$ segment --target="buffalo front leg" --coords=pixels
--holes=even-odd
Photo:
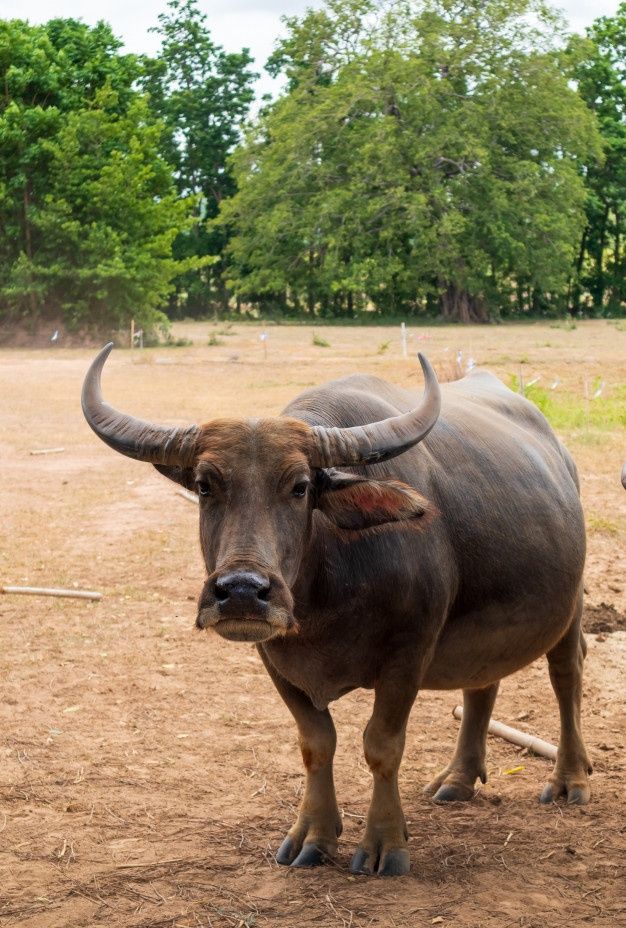
[[[404,749],[407,720],[417,692],[417,685],[396,680],[388,680],[385,685],[378,685],[375,690],[375,699],[373,713],[364,732],[364,749],[365,757],[373,777],[373,793],[367,819],[365,834],[351,861],[350,869],[354,873],[377,873],[381,875],[402,875],[409,872],[410,860],[406,822],[402,808],[398,785],[398,773]]]
[[[550,803],[563,795],[570,804],[586,804],[590,799],[589,775],[593,771],[582,736],[581,723],[582,679],[586,645],[581,629],[582,604],[579,604],[574,621],[564,638],[547,654],[551,682],[559,704],[561,727],[555,769],[540,798],[542,803]]]
[[[440,802],[451,801],[466,801],[473,798],[477,778],[484,784],[487,778],[485,762],[486,752],[486,741],[489,722],[500,683],[495,683],[490,686],[476,690],[463,690],[463,715],[455,752],[449,765],[425,788],[424,792]]]
[[[306,771],[306,784],[297,819],[288,832],[276,855],[277,862],[282,865],[296,867],[313,867],[327,862],[335,856],[337,848],[337,840],[342,830],[342,823],[336,800],[333,777],[333,760],[336,744],[336,733],[329,710],[318,711],[305,694],[280,677],[261,652],[266,667],[276,687],[297,723],[301,752]]]

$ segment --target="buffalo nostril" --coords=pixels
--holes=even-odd
[[[229,592],[227,588],[223,586],[216,582],[214,589],[215,596],[218,602],[225,602],[229,596]]]
[[[265,606],[269,599],[271,584],[269,579],[252,572],[235,572],[223,575],[216,579],[213,589],[217,604],[223,609],[233,610],[258,607]]]

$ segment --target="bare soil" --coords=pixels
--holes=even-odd
[[[626,447],[624,432],[584,429],[563,436],[578,462],[589,531],[586,620],[589,651],[585,672],[584,729],[594,766],[592,803],[585,808],[539,807],[537,797],[551,764],[500,740],[489,738],[489,780],[472,803],[440,806],[423,797],[420,789],[450,758],[459,724],[450,715],[461,694],[422,692],[411,718],[400,784],[411,834],[412,874],[399,879],[355,878],[346,870],[364,823],[372,783],[360,746],[373,695],[363,691],[346,696],[333,707],[339,738],[335,777],[345,828],[336,865],[307,872],[277,867],[273,855],[295,815],[304,780],[293,723],[252,648],[194,632],[195,603],[204,575],[197,543],[197,509],[152,469],[112,453],[91,434],[80,415],[79,388],[92,351],[0,349],[0,584],[77,587],[103,591],[100,603],[0,595],[0,925],[24,928],[156,928],[194,926],[459,926],[465,928],[625,925],[624,672],[626,665],[626,495],[618,478]],[[317,329],[331,347],[314,347],[311,328],[268,327],[266,360],[258,326],[236,326],[208,348],[209,324],[181,324],[175,334],[194,340],[190,348],[113,352],[103,380],[108,400],[138,415],[161,421],[202,421],[217,415],[274,415],[300,389],[336,376],[364,369],[405,385],[420,385],[415,350],[424,350],[442,374],[452,371],[457,348],[508,380],[522,365],[527,378],[560,379],[560,389],[582,392],[584,378],[604,377],[606,395],[626,379],[626,333],[600,321],[570,331],[541,326],[412,330],[411,359],[401,358],[398,329]],[[558,738],[558,715],[544,660],[503,681],[494,716],[553,742]],[[60,447],[61,453],[32,457],[30,451]]]

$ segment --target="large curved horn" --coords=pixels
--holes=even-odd
[[[107,444],[115,450],[134,459],[162,465],[176,465],[184,468],[192,465],[194,460],[196,440],[200,430],[197,426],[181,427],[162,427],[133,417],[115,410],[103,401],[100,382],[102,369],[113,347],[113,343],[109,343],[99,353],[92,363],[84,380],[81,397],[83,413],[92,430]]]
[[[319,426],[313,427],[319,459],[311,463],[318,467],[333,467],[375,463],[389,459],[404,452],[422,440],[432,429],[439,415],[441,402],[441,392],[434,370],[426,358],[420,352],[419,357],[425,381],[425,391],[420,406],[411,412],[362,426],[346,428],[326,428]]]

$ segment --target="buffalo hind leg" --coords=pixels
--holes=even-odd
[[[261,652],[266,667],[276,687],[297,723],[301,751],[306,771],[306,784],[297,819],[289,830],[276,855],[277,862],[282,865],[296,867],[312,867],[326,863],[336,855],[337,840],[342,830],[342,823],[336,800],[333,777],[333,760],[336,744],[336,733],[329,710],[318,711],[305,694],[280,677]]]
[[[386,684],[381,681],[376,687],[373,713],[364,732],[364,751],[366,760],[373,776],[373,793],[367,819],[365,834],[351,861],[350,870],[354,873],[362,873],[394,876],[409,873],[410,857],[408,846],[408,834],[398,788],[398,772],[404,750],[406,726],[411,708],[417,693],[417,686],[412,682],[389,679]]]
[[[593,770],[581,734],[581,709],[583,664],[587,648],[581,629],[582,597],[578,604],[576,616],[564,638],[547,654],[551,682],[558,701],[561,727],[556,763],[552,776],[541,794],[540,801],[547,804],[565,795],[569,804],[586,804],[590,799],[589,775]]]
[[[475,784],[478,777],[484,785],[487,779],[485,762],[487,730],[500,683],[495,683],[482,689],[463,691],[463,715],[455,752],[449,765],[425,788],[424,792],[439,802],[452,801],[466,801],[473,798],[475,791]]]

